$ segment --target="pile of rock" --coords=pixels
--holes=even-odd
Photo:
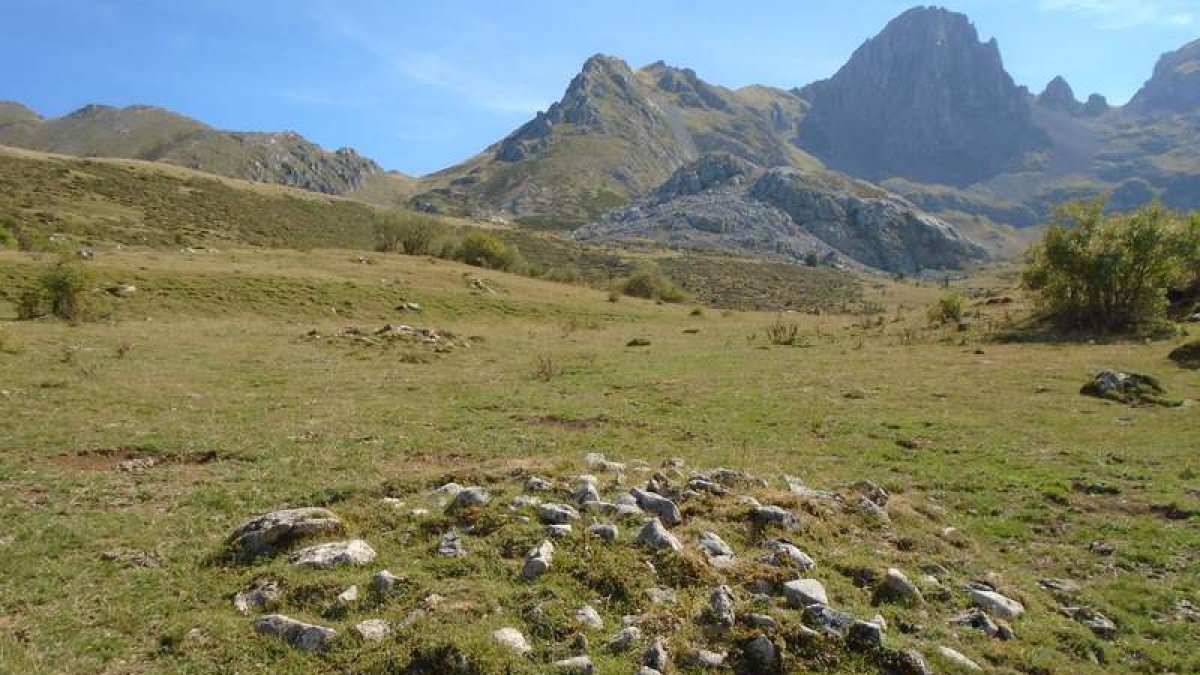
[[[405,324],[396,324],[388,323],[375,330],[367,330],[353,326],[346,327],[331,334],[326,335],[314,328],[305,335],[308,340],[319,341],[332,340],[370,346],[386,346],[394,344],[416,345],[426,347],[437,353],[447,353],[460,348],[471,348],[471,342],[448,331],[424,327],[416,327]]]

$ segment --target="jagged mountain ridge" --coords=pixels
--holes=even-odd
[[[294,133],[232,132],[218,130],[191,118],[151,106],[116,107],[89,105],[60,118],[45,119],[20,104],[7,103],[0,106],[0,143],[42,151],[83,156],[99,156],[158,161],[217,174],[337,195],[349,194],[382,177],[385,172],[378,164],[347,147],[330,152]]]
[[[820,166],[816,160],[788,142],[806,113],[806,104],[791,92],[761,86],[734,91],[703,82],[694,72],[657,62],[636,71],[615,56],[593,55],[557,103],[473,159],[432,176],[434,188],[412,201],[420,208],[466,213],[491,210],[522,218],[548,217],[570,224],[582,224],[658,186],[681,166],[706,152],[725,151],[762,165]]]
[[[726,153],[706,154],[696,162],[682,168],[646,198],[610,212],[601,220],[575,231],[577,239],[614,241],[647,240],[684,248],[711,249],[798,262],[816,260],[911,274],[927,268],[957,268],[986,257],[982,248],[963,237],[950,225],[924,214],[916,206],[876,186],[830,171],[787,167],[763,168]]]

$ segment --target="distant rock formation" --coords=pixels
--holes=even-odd
[[[903,199],[876,186],[827,171],[778,167],[766,170],[727,154],[708,155],[680,170],[647,198],[611,212],[602,220],[575,232],[580,240],[649,240],[671,245],[769,257],[797,262],[814,260],[909,273],[929,268],[957,268],[985,256],[982,250],[944,222],[924,214]]]
[[[1128,106],[1129,111],[1139,113],[1170,112],[1179,113],[1200,111],[1200,40],[1196,40],[1175,51],[1163,55],[1157,63],[1153,75],[1136,94]]]
[[[800,93],[812,106],[799,137],[801,145],[833,168],[871,180],[898,177],[962,187],[994,176],[1017,166],[1027,152],[1047,146],[1047,136],[1034,124],[1026,95],[1005,71],[995,39],[983,44],[967,16],[937,8],[917,7],[895,18],[879,35],[864,43],[832,78],[805,87]]]

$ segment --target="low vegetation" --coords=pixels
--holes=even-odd
[[[681,303],[689,299],[687,293],[668,277],[656,265],[646,264],[636,270],[628,277],[617,282],[616,286],[624,295],[670,303]]]
[[[93,320],[103,313],[103,303],[97,296],[93,275],[80,263],[64,258],[44,270],[33,285],[22,293],[17,302],[17,319],[28,320],[51,316],[74,322]]]
[[[1032,248],[1023,281],[1035,294],[1045,315],[1064,329],[1104,332],[1139,330],[1154,326],[1166,318],[1169,291],[1195,285],[1200,278],[1200,213],[1187,218],[1154,204],[1130,213],[1106,214],[1104,199],[1062,205],[1041,242]]]

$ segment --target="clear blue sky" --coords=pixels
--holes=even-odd
[[[218,127],[239,130],[295,130],[327,147],[352,146],[390,168],[423,174],[471,156],[558,98],[585,58],[598,51],[619,56],[638,66],[660,59],[693,69],[707,81],[733,87],[757,83],[789,88],[831,75],[857,46],[912,3],[883,0],[740,0],[428,0],[0,0],[0,98],[21,101],[47,116],[60,116],[87,103],[152,104],[182,112]],[[1200,0],[955,0],[944,5],[971,16],[984,39],[995,36],[1017,82],[1037,91],[1056,73],[1066,76],[1081,98],[1096,90],[1117,104],[1126,101],[1151,72],[1158,55],[1200,37]]]

